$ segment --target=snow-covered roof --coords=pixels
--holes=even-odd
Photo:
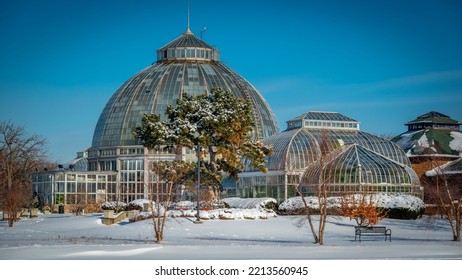
[[[455,160],[454,160],[439,166],[433,169],[426,172],[425,175],[431,177],[443,174],[450,175],[458,174],[462,174],[462,158],[459,159]]]
[[[462,132],[429,128],[430,129],[424,129],[406,132],[392,139],[409,157],[416,156],[430,156],[428,155],[447,157],[460,157],[462,154]]]

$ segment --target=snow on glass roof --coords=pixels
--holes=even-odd
[[[168,105],[175,105],[177,99],[181,98],[184,92],[190,95],[198,95],[210,92],[211,88],[220,88],[225,91],[231,92],[235,96],[249,101],[255,122],[254,131],[254,137],[260,139],[271,136],[279,132],[275,116],[263,96],[249,82],[226,66],[218,61],[218,50],[214,49],[191,33],[189,29],[183,35],[158,50],[158,62],[142,70],[126,81],[113,95],[107,103],[101,114],[94,131],[92,148],[140,145],[140,141],[133,137],[132,133],[136,127],[141,125],[141,119],[144,114],[156,113],[165,118],[164,113]]]

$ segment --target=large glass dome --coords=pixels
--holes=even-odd
[[[218,50],[210,46],[198,38],[188,29],[183,35],[161,48],[157,52],[157,62],[151,66],[144,69],[129,79],[115,92],[106,105],[101,114],[95,129],[91,148],[126,146],[141,144],[131,135],[134,128],[140,125],[140,121],[143,113],[156,113],[162,116],[168,104],[174,105],[177,99],[181,98],[183,93],[194,95],[207,93],[213,88],[219,88],[231,92],[237,97],[246,99],[251,103],[255,122],[254,137],[260,139],[271,136],[278,133],[278,126],[272,111],[263,97],[248,81],[219,62],[219,54]]]

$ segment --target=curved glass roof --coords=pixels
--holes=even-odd
[[[255,123],[254,136],[260,139],[271,136],[279,132],[278,126],[273,113],[262,95],[245,79],[214,59],[196,59],[184,57],[183,59],[161,59],[155,64],[142,70],[126,81],[113,95],[107,103],[100,116],[93,135],[92,147],[103,147],[137,145],[141,143],[132,136],[132,131],[141,124],[141,118],[144,113],[157,113],[163,117],[167,105],[175,105],[176,100],[182,97],[183,93],[194,95],[207,93],[213,88],[219,88],[231,92],[236,96],[248,100],[252,106]],[[186,57],[188,49],[196,49],[195,56],[199,47],[214,50],[190,33],[186,32],[185,34],[159,50],[163,53],[166,49],[168,54],[168,50],[179,51],[184,50]]]
[[[267,166],[268,170],[279,170],[301,172],[311,164],[319,159],[323,144],[330,152],[346,145],[358,144],[390,160],[406,166],[411,166],[410,162],[402,150],[394,143],[386,139],[361,131],[339,130],[315,129],[300,128],[286,131],[274,136],[268,138],[263,141],[265,145],[273,145],[273,155],[268,157]],[[246,171],[254,171],[250,165],[246,163]]]
[[[345,146],[340,152],[328,156],[323,164],[324,168],[321,168],[319,161],[309,166],[305,172],[301,182],[302,186],[317,188],[321,182],[331,185],[339,184],[338,185],[355,187],[360,186],[406,186],[415,187],[420,185],[419,180],[415,172],[409,166],[401,164],[383,156],[358,144]]]

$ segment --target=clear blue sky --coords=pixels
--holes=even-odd
[[[273,110],[283,131],[287,120],[310,110],[337,111],[360,121],[363,130],[374,134],[395,135],[405,131],[404,123],[433,109],[462,122],[462,1],[388,0],[361,1],[235,0],[231,1],[191,0],[191,29],[199,37],[202,26],[208,27],[202,39],[220,50],[222,62],[251,82],[263,95]],[[10,120],[48,139],[48,150],[52,159],[63,163],[75,157],[75,153],[90,146],[95,125],[106,102],[124,81],[156,60],[155,50],[181,35],[187,27],[187,0],[156,1],[96,0],[61,1],[55,0],[1,0],[0,8],[0,120]]]

